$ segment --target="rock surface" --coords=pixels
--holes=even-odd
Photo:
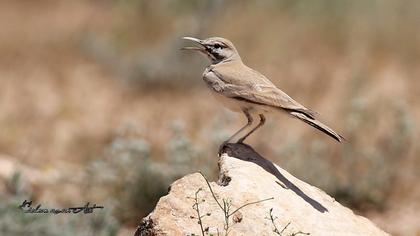
[[[357,235],[388,235],[364,217],[358,216],[321,190],[298,179],[258,154],[250,146],[243,144],[230,144],[225,147],[222,155],[219,160],[220,177],[217,183],[211,182],[209,188],[205,179],[200,173],[190,174],[174,182],[171,186],[169,194],[161,198],[153,212],[143,219],[135,235],[203,235],[199,222],[196,201],[201,217],[201,224],[205,235],[225,235],[227,229],[230,235]],[[231,206],[225,218],[227,210],[222,210],[225,205]]]

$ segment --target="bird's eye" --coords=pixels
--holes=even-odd
[[[221,49],[222,47],[222,45],[220,44],[215,44],[214,47],[216,49]]]

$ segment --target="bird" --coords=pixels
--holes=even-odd
[[[304,122],[317,129],[339,142],[342,142],[345,138],[317,119],[317,113],[314,111],[303,106],[277,87],[268,79],[260,73],[244,64],[237,50],[232,42],[227,39],[220,37],[212,37],[205,39],[200,39],[192,37],[183,37],[183,39],[194,42],[194,46],[189,46],[181,48],[183,50],[189,50],[198,51],[207,56],[210,61],[210,65],[206,67],[203,73],[203,79],[214,96],[229,109],[235,112],[241,112],[247,117],[247,123],[225,141],[223,143],[220,148],[233,140],[247,128],[252,126],[255,117],[259,117],[259,123],[253,128],[238,139],[236,143],[241,143],[264,124],[266,120],[265,115],[272,113],[284,113],[292,117]]]

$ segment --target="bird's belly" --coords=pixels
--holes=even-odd
[[[247,110],[252,113],[256,113],[260,114],[265,113],[271,111],[268,107],[256,104],[254,104],[244,101],[242,101],[227,97],[219,93],[215,92],[212,91],[213,96],[221,103],[227,108],[235,112],[241,112],[245,110]]]
[[[225,107],[231,110],[236,112],[240,112],[242,111],[242,107],[240,103],[240,102],[233,100],[235,99],[229,98],[221,94],[212,91],[212,95],[216,98],[216,100],[223,104]]]

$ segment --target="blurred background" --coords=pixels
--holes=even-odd
[[[0,3],[0,235],[64,235],[132,235],[139,221],[152,210],[160,196],[166,194],[170,183],[187,174],[201,170],[214,181],[217,171],[217,149],[220,143],[245,123],[245,118],[220,107],[201,80],[201,74],[208,62],[204,56],[177,50],[188,43],[181,40],[182,36],[206,37],[221,36],[233,40],[246,64],[264,74],[283,90],[306,106],[319,112],[321,120],[342,133],[349,140],[341,145],[303,123],[284,117],[271,117],[263,128],[247,140],[258,152],[298,177],[322,189],[357,213],[369,218],[386,231],[396,235],[420,235],[420,153],[418,121],[420,117],[420,1],[364,0],[329,0],[307,1],[300,0],[224,1],[163,0],[159,1],[133,0],[43,0],[35,1],[15,0]],[[16,208],[24,199],[32,199],[46,207],[69,207],[83,205],[88,201],[106,206],[104,210],[85,215],[42,215],[22,214]]]

